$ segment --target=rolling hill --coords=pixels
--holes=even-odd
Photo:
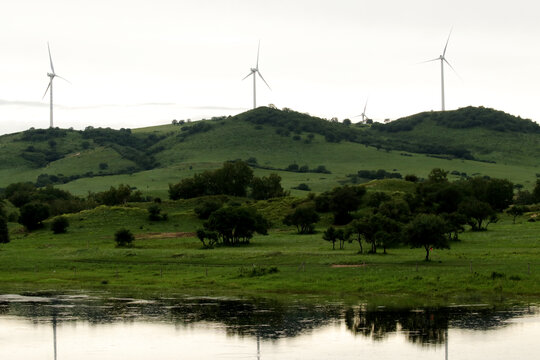
[[[535,174],[540,172],[540,126],[532,121],[522,119],[491,109],[470,107],[454,111],[421,113],[385,124],[345,124],[314,117],[287,109],[262,107],[231,117],[221,117],[189,123],[179,123],[147,128],[117,130],[88,128],[83,131],[56,129],[39,130],[31,129],[21,133],[0,136],[0,188],[17,181],[31,181],[43,185],[51,183],[79,195],[85,195],[89,191],[100,191],[121,183],[129,184],[150,195],[166,197],[168,185],[202,170],[220,167],[223,161],[237,159],[249,160],[258,176],[277,171],[282,178],[284,187],[290,189],[304,182],[312,191],[320,192],[341,184],[359,180],[347,175],[355,175],[360,170],[382,170],[425,177],[432,168],[441,167],[459,176],[485,175],[493,177],[507,178],[528,188],[534,183]],[[306,194],[302,191],[292,189],[292,194]],[[321,173],[317,168],[328,170]]]

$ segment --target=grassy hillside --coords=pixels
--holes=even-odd
[[[504,116],[489,109],[476,108],[443,113],[423,113],[384,125],[380,124],[371,127],[341,124],[288,110],[284,111],[263,107],[232,117],[225,117],[178,125],[166,125],[132,130],[88,129],[84,131],[57,130],[65,133],[61,136],[44,130],[0,136],[0,188],[17,181],[35,181],[40,174],[79,178],[58,186],[83,196],[89,191],[100,191],[121,183],[127,183],[148,194],[166,197],[169,184],[200,171],[220,167],[223,161],[237,159],[256,159],[255,173],[262,176],[275,171],[281,176],[286,190],[305,182],[314,192],[320,192],[351,180],[347,176],[361,170],[383,170],[425,177],[432,168],[439,167],[459,173],[507,178],[530,189],[536,173],[540,173],[540,133],[526,120]],[[331,174],[282,171],[291,164],[307,165],[311,170],[323,165]],[[446,154],[445,150],[467,149],[475,160],[469,160]],[[404,148],[422,151],[433,149],[442,151],[435,155],[412,153]],[[454,116],[461,120],[460,127],[450,127],[446,118]],[[496,125],[486,125],[486,119],[491,117]],[[462,119],[482,119],[474,123]],[[291,194],[305,194],[296,189]],[[104,163],[108,166],[103,169],[99,166]],[[432,144],[427,148],[419,145]]]
[[[358,243],[346,244],[344,250],[332,250],[330,243],[323,240],[321,232],[329,220],[324,218],[317,226],[318,233],[311,235],[297,235],[295,229],[283,226],[279,220],[296,199],[285,198],[278,201],[265,201],[254,204],[266,217],[273,219],[276,226],[268,236],[255,236],[249,246],[204,249],[193,233],[202,223],[194,216],[193,208],[201,199],[162,202],[162,209],[170,215],[168,221],[150,222],[145,207],[150,204],[134,204],[130,207],[101,207],[69,215],[70,226],[66,234],[55,235],[47,228],[28,233],[21,231],[20,225],[11,223],[11,242],[0,246],[0,292],[85,290],[141,297],[166,296],[180,294],[211,296],[321,296],[335,301],[349,298],[355,301],[381,301],[386,305],[410,301],[412,305],[469,303],[537,300],[539,295],[539,254],[538,233],[540,222],[527,222],[523,216],[515,224],[506,216],[486,232],[466,232],[460,235],[461,241],[451,243],[451,250],[433,250],[430,262],[423,262],[423,250],[402,246],[388,250],[388,254],[358,254]],[[121,227],[130,229],[136,236],[133,248],[118,248],[114,246],[113,233]],[[274,267],[279,271],[268,274],[252,274],[253,269],[269,269]]]

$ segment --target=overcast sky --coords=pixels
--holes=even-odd
[[[445,67],[446,109],[453,109],[470,105],[488,107],[540,121],[540,44],[539,2],[532,0],[377,0],[92,0],[2,0],[0,15],[0,134],[34,128],[46,128],[49,124],[48,96],[42,99],[49,80],[46,73],[50,71],[47,46],[49,40],[56,73],[70,81],[54,79],[55,127],[83,129],[90,125],[95,127],[132,128],[169,123],[174,119],[198,119],[239,113],[252,108],[252,80],[242,80],[256,63],[257,43],[261,41],[259,68],[272,90],[258,81],[257,105],[273,104],[326,118],[350,118],[356,123],[368,96],[367,115],[378,121],[441,108],[440,62],[420,63],[440,56],[453,26],[446,57],[458,74]]]

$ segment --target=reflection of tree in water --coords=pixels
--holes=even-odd
[[[401,331],[404,332],[408,340],[421,345],[434,344],[443,344],[445,341],[445,333],[448,328],[448,312],[437,310],[428,310],[422,311],[410,312],[399,318],[398,321],[401,327]]]
[[[410,342],[422,345],[428,345],[433,344],[437,345],[445,343],[448,327],[480,330],[484,330],[508,326],[508,320],[515,317],[538,313],[538,308],[522,308],[511,310],[499,311],[488,308],[477,309],[465,308],[446,308],[440,309],[408,310],[403,311],[397,310],[367,310],[363,308],[353,307],[345,310],[345,323],[348,330],[355,334],[366,336],[374,340],[383,340],[391,333],[402,332]]]
[[[50,322],[53,316],[57,318],[58,323],[79,320],[87,321],[92,324],[101,324],[119,322],[150,321],[162,321],[182,325],[195,324],[201,322],[223,324],[226,332],[231,335],[258,336],[264,339],[275,339],[295,336],[340,319],[343,307],[335,305],[306,306],[292,303],[264,300],[241,300],[204,298],[190,299],[172,299],[156,301],[139,301],[132,299],[116,299],[86,298],[80,299],[58,298],[8,302],[0,300],[0,310],[7,314],[27,317],[36,322],[43,321]]]
[[[370,337],[374,340],[381,340],[385,339],[388,333],[395,332],[397,328],[396,312],[392,311],[366,311],[356,308],[348,308],[345,313],[345,323],[348,329],[355,334],[358,334]]]
[[[200,299],[187,304],[179,304],[171,309],[171,315],[175,322],[188,323],[203,321],[221,323],[225,325],[227,333],[236,335],[261,336],[262,338],[273,339],[296,336],[303,332],[308,331],[339,319],[342,309],[338,306],[301,306],[293,304],[286,304],[273,301],[259,300],[245,301],[229,300],[211,301]]]
[[[355,334],[363,335],[374,340],[383,340],[391,333],[395,333],[399,330],[404,333],[408,340],[414,343],[425,344],[440,344],[444,342],[444,333],[448,326],[448,319],[446,313],[438,311],[416,311],[382,310],[368,311],[358,308],[348,308],[345,313],[345,323],[348,329]]]
[[[296,336],[333,322],[343,319],[348,330],[355,334],[365,336],[377,341],[384,340],[391,333],[401,332],[411,342],[423,345],[445,343],[445,333],[449,327],[484,330],[508,325],[508,319],[519,316],[538,313],[538,308],[499,311],[489,308],[455,308],[412,310],[392,310],[388,309],[368,310],[364,307],[346,307],[339,305],[307,305],[259,299],[242,300],[202,298],[190,299],[164,299],[156,301],[144,301],[132,299],[99,298],[85,297],[70,297],[10,299],[0,295],[0,315],[13,315],[25,317],[35,322],[51,322],[54,317],[58,323],[69,321],[86,321],[92,324],[144,321],[157,321],[185,326],[203,322],[222,327],[228,334],[235,335],[259,337],[263,339],[276,339]]]

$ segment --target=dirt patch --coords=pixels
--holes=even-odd
[[[135,237],[137,239],[154,239],[171,238],[175,238],[192,237],[196,236],[196,232],[167,232],[165,233],[154,233],[136,234]]]
[[[333,268],[353,268],[364,267],[367,265],[363,264],[334,264],[330,266]]]

